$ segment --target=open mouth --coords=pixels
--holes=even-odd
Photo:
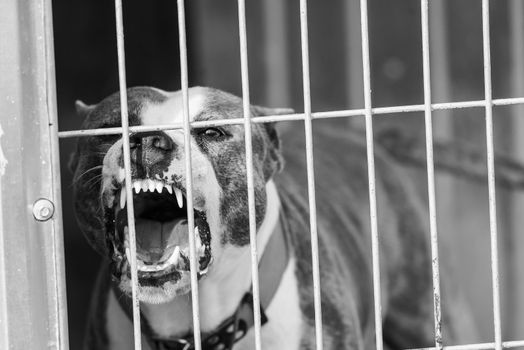
[[[183,274],[189,272],[189,239],[186,196],[183,190],[175,184],[169,184],[160,180],[146,179],[135,179],[132,184],[133,188],[134,217],[136,237],[137,271],[140,284],[146,286],[159,286],[168,281],[177,282]],[[130,278],[130,251],[128,221],[126,206],[126,189],[125,184],[116,192],[113,214],[114,229],[108,232],[114,232],[109,239],[113,247],[113,260],[116,264],[115,269],[121,273],[126,273]],[[198,278],[206,273],[211,260],[210,241],[211,240],[209,226],[204,212],[193,208],[195,226],[193,231],[198,265]]]

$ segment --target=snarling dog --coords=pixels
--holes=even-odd
[[[133,186],[137,248],[137,260],[144,349],[193,349],[193,331],[190,284],[184,135],[181,129],[136,134],[130,135],[132,183],[126,184],[124,179],[122,138],[118,135],[81,137],[73,157],[75,209],[79,225],[93,247],[110,261],[102,270],[95,290],[85,349],[132,349],[133,339],[130,306],[131,293],[128,220],[126,212],[126,186]],[[200,319],[203,349],[254,349],[253,308],[244,127],[238,124],[210,127],[192,127],[191,148],[195,228],[194,233],[198,264]],[[255,206],[260,279],[261,339],[264,349],[315,349],[313,284],[308,200],[303,132],[301,125],[295,125],[279,136],[273,123],[255,123],[252,129]],[[318,238],[319,247],[324,349],[373,349],[375,338],[366,147],[363,136],[336,122],[315,123],[314,141]],[[384,150],[377,147],[375,152],[380,242],[384,343],[389,350],[434,345],[431,263],[425,219],[409,182]],[[169,93],[154,88],[141,87],[128,90],[129,125],[165,125],[184,121],[181,91]],[[242,99],[216,89],[196,87],[189,90],[190,121],[208,121],[243,118]],[[120,126],[119,94],[113,94],[92,107],[78,101],[77,110],[85,119],[84,128],[107,128]],[[449,341],[468,332],[463,328],[464,310],[458,305],[444,310],[445,333]],[[293,111],[252,106],[252,116],[285,114]],[[443,287],[443,297],[453,301],[453,293]]]

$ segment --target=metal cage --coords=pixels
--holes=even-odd
[[[315,308],[316,349],[322,350],[322,323],[312,135],[312,119],[365,117],[368,168],[376,338],[376,349],[383,350],[382,331],[379,241],[380,233],[377,229],[373,129],[373,116],[412,112],[424,112],[433,281],[434,291],[435,345],[431,349],[497,349],[523,347],[524,341],[503,341],[502,334],[499,283],[499,264],[493,136],[493,106],[524,105],[524,97],[493,99],[492,92],[490,46],[490,23],[489,0],[482,0],[484,83],[485,92],[483,100],[433,103],[431,92],[431,72],[429,42],[428,0],[421,0],[421,21],[424,104],[381,107],[373,107],[371,88],[367,0],[360,0],[360,7],[364,108],[312,113],[309,64],[307,0],[300,0],[301,43],[304,113],[276,116],[250,117],[250,93],[248,67],[245,0],[238,0],[238,17],[244,118],[217,121],[189,122],[187,45],[184,0],[178,0],[178,14],[181,82],[183,97],[184,122],[180,125],[128,126],[122,0],[115,0],[117,43],[122,127],[92,130],[57,131],[54,77],[53,39],[50,0],[38,0],[33,3],[7,0],[0,4],[3,47],[0,51],[4,115],[1,126],[7,133],[0,139],[8,165],[3,164],[0,151],[0,177],[1,195],[0,228],[0,349],[36,349],[45,344],[47,349],[68,349],[61,216],[60,181],[58,162],[58,139],[113,134],[122,135],[124,147],[125,181],[131,184],[129,136],[132,132],[184,129],[186,145],[190,142],[190,128],[242,123],[245,131],[253,287],[256,349],[262,350],[259,295],[251,135],[251,123],[298,120],[303,121],[306,139],[307,169]],[[447,344],[441,329],[439,261],[433,154],[433,111],[483,107],[485,114],[489,199],[494,340],[490,343],[459,345]],[[137,294],[136,243],[134,221],[129,220],[131,252],[133,315],[135,349],[141,349],[140,315]],[[189,234],[195,349],[201,349],[195,243],[193,235]],[[186,146],[187,206],[189,233],[194,231],[191,171],[191,148]],[[127,186],[127,217],[134,217],[132,186]],[[37,164],[37,171],[28,172],[27,163]],[[521,20],[517,30],[524,30]],[[20,162],[19,152],[25,156]]]

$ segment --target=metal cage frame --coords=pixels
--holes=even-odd
[[[184,0],[177,0],[179,33],[180,65],[184,123],[152,126],[129,126],[128,121],[122,6],[122,0],[115,0],[116,26],[122,127],[99,129],[56,132],[56,118],[51,127],[53,176],[57,177],[58,138],[65,138],[115,134],[122,135],[124,154],[125,181],[131,184],[129,133],[164,130],[183,129],[186,144],[190,144],[190,128],[195,127],[244,124],[251,248],[251,269],[253,280],[255,346],[257,350],[262,350],[261,333],[256,235],[251,134],[251,124],[280,121],[303,120],[304,124],[307,170],[314,294],[316,349],[322,350],[322,319],[316,210],[314,165],[312,135],[312,120],[330,118],[365,117],[370,209],[376,349],[383,350],[382,330],[379,241],[377,222],[373,130],[373,116],[399,113],[424,112],[427,165],[427,174],[432,262],[435,345],[428,349],[494,349],[499,350],[524,346],[524,340],[514,341],[503,341],[501,323],[498,242],[493,136],[493,106],[524,105],[524,97],[516,98],[492,99],[489,0],[482,0],[482,26],[484,73],[484,100],[437,103],[432,103],[429,38],[428,0],[421,0],[421,21],[424,104],[373,108],[372,101],[368,25],[367,0],[360,0],[360,15],[363,69],[364,108],[313,113],[311,107],[308,36],[307,0],[300,0],[300,16],[304,112],[285,115],[256,117],[250,116],[250,105],[245,4],[245,0],[238,0],[238,20],[239,30],[243,109],[243,118],[224,120],[189,122],[188,71]],[[462,108],[485,108],[491,260],[494,341],[490,343],[445,346],[445,336],[442,332],[439,261],[433,154],[433,111],[459,109]],[[141,350],[140,313],[137,295],[136,242],[134,219],[128,221],[131,259],[133,315],[135,350]],[[201,350],[195,241],[193,235],[189,234],[191,285],[195,349]],[[63,277],[57,275],[58,293],[51,299],[57,302],[60,317],[56,344],[50,348],[67,349],[67,326],[64,320],[65,311]],[[39,27],[46,35],[46,65],[52,74],[52,37],[49,0],[40,0],[36,12],[45,18],[45,28]],[[191,172],[191,148],[185,147],[188,227],[191,234],[194,227]],[[63,271],[60,214],[53,219],[56,225],[53,230],[58,242],[54,256],[57,269]],[[132,187],[126,185],[127,217],[134,218]],[[48,100],[52,107],[51,115],[55,118],[54,82],[41,88],[49,93]],[[0,311],[0,321],[6,300],[5,284],[0,283]],[[59,214],[60,195],[57,187],[53,197]],[[0,334],[8,335],[8,325],[0,322]],[[0,337],[0,344],[9,349],[9,337]],[[5,262],[0,258],[0,268],[6,269]],[[0,236],[0,250],[5,249],[1,245],[5,237]],[[59,186],[59,178],[53,183]]]

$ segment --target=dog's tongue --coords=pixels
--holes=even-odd
[[[187,245],[188,237],[187,224],[187,220],[183,219],[177,219],[167,222],[162,222],[145,219],[136,219],[135,223],[137,247],[137,257],[145,263],[159,263],[169,258],[177,245],[181,247]]]

